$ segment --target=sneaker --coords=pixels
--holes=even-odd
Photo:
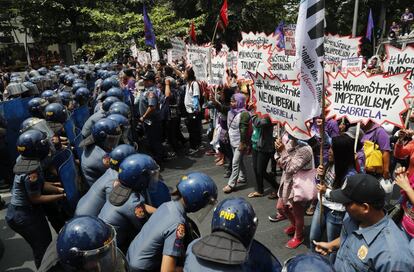
[[[282,221],[287,219],[284,215],[277,213],[277,214],[269,216],[268,217],[269,221],[273,222],[277,222]]]
[[[294,225],[289,225],[288,227],[284,228],[283,232],[288,235],[292,235],[294,234],[296,229]]]
[[[289,240],[286,244],[286,247],[291,249],[295,249],[296,248],[304,242],[304,239],[299,239],[295,237],[293,237],[293,238]]]

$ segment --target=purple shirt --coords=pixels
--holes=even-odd
[[[380,150],[383,151],[391,151],[390,142],[390,138],[388,134],[386,133],[385,129],[377,124],[376,124],[368,131],[364,133],[366,134],[362,137],[361,142],[363,143],[367,140],[369,140],[378,144]]]

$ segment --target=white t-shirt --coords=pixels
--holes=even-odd
[[[188,84],[187,83],[186,88],[184,102],[185,107],[187,112],[189,113],[193,113],[194,112],[194,108],[193,97],[196,96],[200,97],[200,91],[198,83],[195,81],[194,81],[190,84],[192,85]],[[197,109],[200,110],[200,109],[201,108]]]

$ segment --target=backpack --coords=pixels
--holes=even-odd
[[[379,145],[375,142],[377,141],[370,141],[368,140],[364,142],[363,149],[365,157],[365,171],[370,172],[381,173],[383,170],[383,159],[381,150],[379,150]],[[376,139],[377,135],[377,130],[374,136]]]

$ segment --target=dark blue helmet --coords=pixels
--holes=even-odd
[[[42,92],[40,96],[45,99],[50,103],[53,103],[59,101],[59,96],[52,90],[46,90]]]
[[[32,98],[28,103],[28,109],[32,116],[34,117],[43,118],[43,113],[44,109],[49,103],[46,99],[38,97],[34,98]]]
[[[66,73],[60,73],[59,78],[59,82],[60,84],[64,84],[65,83],[65,79],[68,74]]]
[[[112,104],[109,109],[109,114],[120,114],[124,116],[129,119],[130,117],[131,111],[128,105],[122,102],[116,102]]]
[[[305,254],[300,254],[288,260],[284,266],[283,271],[292,272],[301,272],[305,271],[314,272],[333,272],[335,271],[331,264],[330,264],[329,260],[319,254],[313,253],[303,253]]]
[[[42,67],[37,70],[39,73],[39,74],[44,76],[48,73],[48,69],[44,67]]]
[[[119,83],[116,78],[109,77],[105,79],[104,79],[101,85],[101,90],[105,92],[109,90],[110,88],[114,87],[118,87],[120,86]]]
[[[125,100],[124,99],[124,94],[122,90],[120,88],[116,87],[114,87],[110,88],[106,93],[106,96],[109,97],[116,97],[121,101]]]
[[[83,87],[87,87],[87,86],[86,84],[77,82],[78,83],[74,83],[72,87],[72,93],[75,94],[78,89]]]
[[[80,216],[74,218],[67,222],[60,232],[57,238],[56,247],[60,263],[66,271],[116,271],[117,258],[116,239],[116,235],[114,229],[99,218],[90,216]]]
[[[217,199],[217,187],[214,181],[207,175],[203,173],[198,172],[194,172],[182,177],[177,185],[177,190],[183,198],[187,212],[196,212]]]
[[[136,153],[136,152],[133,146],[125,144],[122,144],[113,149],[109,155],[110,159],[110,167],[113,169],[118,171],[120,165],[124,159],[131,155]]]
[[[88,102],[90,98],[91,95],[89,91],[86,87],[82,87],[78,89],[77,90],[75,93],[75,99],[78,103],[83,104]]]
[[[159,178],[159,167],[157,163],[149,156],[144,154],[133,154],[124,159],[122,163],[120,164],[118,178],[121,184],[136,191],[142,192],[148,188],[152,182],[157,182]]]
[[[105,99],[102,104],[102,108],[105,112],[109,111],[111,105],[116,102],[120,102],[120,100],[118,98],[114,96],[112,96],[105,98]]]
[[[41,160],[46,157],[49,153],[50,149],[50,143],[47,138],[46,134],[34,129],[32,129],[22,133],[18,138],[16,144],[18,153],[22,156],[26,158],[31,159]]]
[[[230,234],[235,237],[247,248],[249,248],[255,234],[257,228],[258,222],[255,212],[251,204],[244,199],[240,197],[234,197],[232,198],[228,198],[220,202],[215,209],[213,213],[212,223],[211,226],[212,232],[218,231],[222,231]]]
[[[73,95],[71,93],[64,91],[62,91],[58,94],[61,101],[63,105],[68,106],[69,106],[70,102],[73,101]]]
[[[68,74],[65,76],[64,83],[66,85],[72,87],[74,81],[76,77],[72,74]]]
[[[44,113],[46,121],[51,122],[60,123],[62,124],[66,122],[67,118],[67,114],[66,109],[62,104],[58,103],[52,103],[48,105],[47,105],[45,109],[45,113]]]
[[[121,127],[121,128],[129,126],[129,120],[124,116],[120,114],[111,114],[106,118],[116,121]]]
[[[86,85],[86,81],[85,80],[80,78],[76,78],[73,83],[74,85],[77,84],[81,84]],[[84,75],[84,70],[83,73]]]
[[[118,143],[121,136],[121,129],[117,122],[106,118],[103,118],[95,123],[92,127],[92,134],[94,142],[106,150],[110,151],[115,147],[116,147]]]

